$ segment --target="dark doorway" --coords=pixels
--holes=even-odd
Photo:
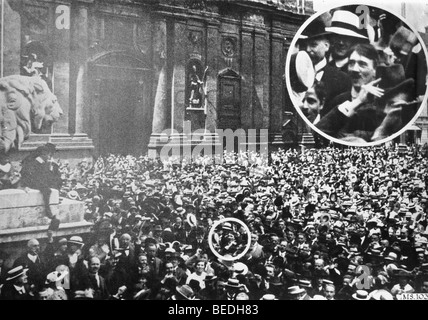
[[[219,93],[218,116],[218,129],[230,129],[235,130],[241,127],[241,113],[240,80],[240,76],[236,73],[230,69],[225,72],[219,75]]]
[[[135,134],[136,120],[134,116],[135,112],[138,107],[137,100],[138,85],[132,81],[123,81],[110,79],[106,79],[101,82],[100,94],[102,110],[101,110],[99,127],[100,126],[99,142],[101,154],[113,153],[116,154],[133,154],[136,150],[137,137]]]
[[[99,154],[126,154],[140,155],[146,153],[152,129],[153,109],[150,104],[151,99],[150,92],[151,71],[141,67],[141,61],[131,59],[129,56],[121,57],[111,57],[98,60],[92,67],[95,89],[94,87],[93,105],[91,116],[92,123],[91,134],[96,141],[97,150]]]

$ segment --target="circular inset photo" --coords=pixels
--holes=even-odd
[[[233,261],[238,260],[244,256],[250,248],[251,242],[251,234],[247,224],[236,218],[224,218],[214,223],[211,228],[208,237],[208,242],[211,250],[217,257],[223,261]]]
[[[384,9],[368,5],[348,5],[317,13],[306,21],[298,31],[291,44],[287,57],[285,72],[288,91],[292,102],[297,111],[313,131],[315,136],[321,136],[327,139],[316,139],[324,144],[329,144],[327,140],[351,146],[372,146],[390,141],[406,131],[415,129],[413,124],[426,105],[427,81],[427,51],[426,46],[418,32],[402,18]]]

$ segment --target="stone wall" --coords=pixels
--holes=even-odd
[[[50,220],[45,215],[45,209],[41,193],[37,190],[31,189],[27,192],[21,189],[0,190],[0,251],[3,247],[7,247],[9,243],[23,241],[33,238],[41,239],[47,237],[47,230]],[[59,230],[54,232],[56,237],[88,232],[93,224],[84,220],[85,207],[83,202],[60,198],[58,190],[52,190],[50,201],[51,209],[53,213],[60,221],[60,225]]]

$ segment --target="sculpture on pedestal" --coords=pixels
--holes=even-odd
[[[0,79],[0,152],[7,153],[13,148],[19,149],[23,142],[29,137],[30,133],[39,130],[45,122],[50,123],[55,122],[59,119],[63,112],[58,103],[56,96],[52,93],[47,84],[41,77],[35,76],[30,77],[18,75],[12,75]]]
[[[188,83],[188,90],[189,94],[188,103],[189,108],[195,109],[199,108],[201,109],[205,107],[206,91],[206,82],[208,67],[206,67],[202,75],[202,67],[199,63],[193,62],[189,68]]]

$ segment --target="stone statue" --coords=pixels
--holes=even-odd
[[[32,131],[40,130],[43,123],[52,123],[58,120],[63,113],[58,103],[56,96],[52,93],[47,84],[42,78],[34,76],[32,77],[17,75],[12,75],[6,77],[0,78],[0,107],[1,111],[0,118],[0,152],[8,153],[10,149],[14,148],[18,149],[29,136]]]

